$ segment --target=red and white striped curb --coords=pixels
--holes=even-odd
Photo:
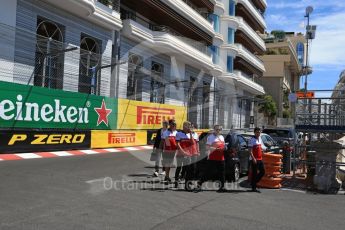
[[[152,150],[153,146],[138,146],[136,147],[112,148],[103,149],[81,150],[62,151],[48,152],[25,153],[9,154],[0,154],[0,161],[17,160],[29,159],[48,158],[52,158],[59,157],[83,155],[102,154],[107,153],[126,152],[130,151],[147,150]]]

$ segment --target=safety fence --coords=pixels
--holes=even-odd
[[[341,186],[345,187],[345,178],[341,179],[341,175],[345,168],[345,160],[340,156],[344,155],[345,143],[345,107],[344,86],[338,84],[335,90],[312,91],[317,96],[310,98],[298,98],[295,104],[295,129],[301,138],[296,138],[292,160],[292,164],[294,175],[303,177],[312,182],[311,186],[317,190],[327,193],[335,193],[339,190]],[[318,94],[328,96],[317,97]]]

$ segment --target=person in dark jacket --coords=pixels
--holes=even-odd
[[[158,129],[156,133],[156,136],[153,149],[156,153],[155,167],[154,176],[157,177],[158,177],[159,173],[159,166],[161,159],[163,147],[163,143],[162,138],[163,133],[167,130],[168,126],[168,121],[163,121],[162,126],[162,128]],[[165,170],[164,166],[163,166],[161,175],[165,175]]]

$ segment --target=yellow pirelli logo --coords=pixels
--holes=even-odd
[[[136,141],[136,134],[134,133],[108,133],[108,144],[112,144],[127,143],[135,143]]]
[[[160,125],[163,121],[176,118],[175,117],[175,109],[158,108],[152,107],[137,106],[137,124],[155,124]]]

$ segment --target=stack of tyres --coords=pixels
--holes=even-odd
[[[281,181],[282,183],[281,172],[282,160],[283,156],[279,154],[276,154],[267,153],[263,154],[263,160],[265,167],[265,175],[258,184],[259,187],[266,188],[270,188],[274,189],[281,188]]]

